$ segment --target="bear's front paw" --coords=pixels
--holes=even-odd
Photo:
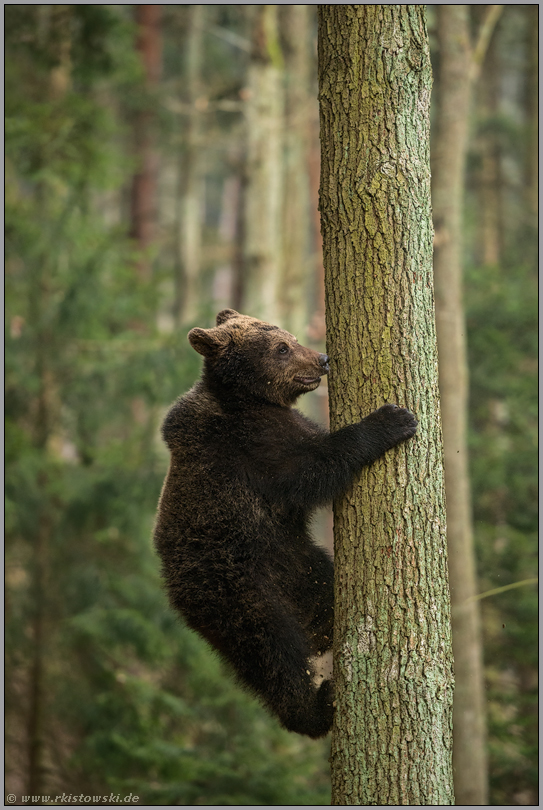
[[[395,404],[386,404],[375,411],[366,418],[377,426],[381,426],[387,437],[392,442],[392,446],[410,438],[416,433],[418,422],[415,416],[406,408],[400,407]]]

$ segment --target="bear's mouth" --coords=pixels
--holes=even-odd
[[[307,387],[320,383],[320,377],[309,377],[295,376],[294,381],[299,383]]]

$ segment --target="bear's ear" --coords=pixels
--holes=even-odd
[[[211,357],[217,352],[220,346],[224,341],[222,340],[218,330],[215,328],[210,329],[194,328],[188,334],[188,339],[193,348],[199,353],[205,357]]]
[[[239,313],[231,309],[225,309],[218,313],[216,318],[216,322],[217,326],[221,325],[228,320],[235,317],[239,317]]]

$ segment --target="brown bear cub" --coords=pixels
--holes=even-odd
[[[388,403],[361,421],[331,434],[291,407],[299,396],[318,387],[321,377],[328,372],[328,356],[300,345],[292,335],[277,327],[228,309],[219,313],[214,329],[193,328],[188,335],[192,347],[205,357],[202,378],[170,409],[161,430],[172,457],[160,500],[154,540],[163,563],[163,573],[172,605],[182,614],[188,625],[202,635],[233,667],[243,684],[256,693],[287,729],[318,739],[331,728],[333,712],[333,683],[327,678],[317,687],[313,659],[331,648],[333,627],[333,564],[327,553],[310,539],[309,521],[312,510],[345,492],[358,472],[389,449],[414,435],[418,421],[409,411]]]

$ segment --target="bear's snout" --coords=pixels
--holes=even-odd
[[[329,373],[329,359],[328,355],[324,354],[320,354],[319,357],[319,363],[320,365],[323,369],[325,373]]]

